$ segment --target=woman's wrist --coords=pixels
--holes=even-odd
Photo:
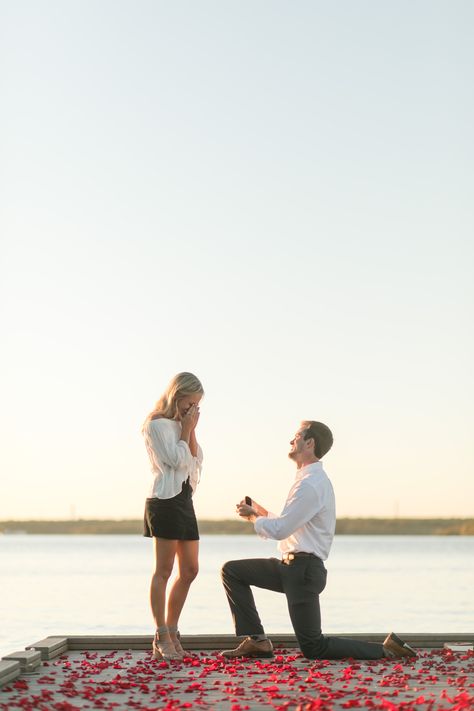
[[[192,455],[196,457],[198,452],[198,448],[196,436],[194,427],[190,433],[189,444]]]
[[[180,439],[184,441],[189,444],[191,433],[190,427],[187,425],[182,425]]]

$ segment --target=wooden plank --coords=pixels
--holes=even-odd
[[[19,661],[10,660],[6,660],[2,659],[0,662],[0,687],[6,684],[15,679],[20,675],[21,671],[21,666]]]
[[[391,708],[395,703],[393,697],[396,690],[396,704],[409,708],[426,708],[419,696],[424,696],[430,708],[445,708],[445,698],[462,693],[464,706],[467,711],[474,674],[474,657],[463,654],[451,655],[448,664],[445,654],[440,651],[422,651],[418,658],[404,661],[383,659],[353,663],[349,660],[311,661],[291,653],[281,660],[269,659],[216,663],[215,655],[197,651],[193,660],[165,665],[153,661],[148,650],[112,654],[108,651],[90,656],[83,651],[69,651],[63,663],[49,665],[37,673],[26,675],[19,680],[24,684],[3,688],[0,694],[2,708],[35,708],[44,693],[50,696],[40,705],[47,709],[73,707],[77,709],[106,708],[128,709],[178,707],[185,701],[191,708],[206,711],[230,711],[238,706],[253,711],[274,711],[276,704],[292,711],[297,707],[312,706],[313,701],[321,701],[322,707],[341,711],[349,706],[362,707],[365,699],[370,699],[377,708]],[[74,697],[68,696],[72,685]]]
[[[72,635],[67,637],[69,650],[81,650],[92,649],[97,650],[118,649],[147,650],[151,648],[153,635],[105,636]],[[237,645],[238,639],[233,635],[221,635],[182,635],[181,639],[184,646],[191,650],[215,650],[231,648]],[[270,635],[273,643],[284,647],[297,647],[295,635],[283,634]]]
[[[108,636],[72,635],[67,637],[68,648],[72,650],[126,649],[139,650],[145,650],[151,648],[152,640],[152,635],[125,635]],[[468,641],[474,641],[474,633],[438,633],[434,634],[422,633],[406,633],[400,632],[399,635],[408,643],[419,648],[441,648],[445,642]],[[191,650],[217,650],[235,647],[239,640],[233,635],[216,634],[214,635],[182,635],[182,642],[185,647]],[[339,633],[335,635],[327,635],[371,642],[382,643],[388,633]],[[268,634],[275,647],[297,648],[298,646],[295,636],[290,634]]]
[[[93,636],[87,635],[72,635],[67,637],[68,650],[111,650],[115,649],[120,650],[124,649],[139,650],[143,650],[151,648],[152,640],[152,635],[114,635],[110,636],[106,635]]]
[[[68,644],[67,637],[50,636],[33,644],[28,645],[26,648],[28,650],[32,649],[41,652],[41,660],[50,660],[66,652],[68,648]]]
[[[28,672],[33,670],[40,666],[41,662],[41,652],[34,650],[28,650],[24,651],[20,651],[14,652],[7,655],[2,658],[5,662],[10,660],[19,662],[22,672]]]

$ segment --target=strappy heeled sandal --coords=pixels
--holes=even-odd
[[[168,632],[167,626],[159,627],[155,633],[152,646],[153,659],[168,660],[176,660],[183,659],[181,655],[176,649],[171,638],[165,639],[160,639],[160,636],[164,637]]]
[[[177,626],[168,626],[168,632],[169,630],[171,640],[175,648],[177,653],[182,657],[188,654],[184,649],[181,644],[180,640],[181,636],[178,630]]]

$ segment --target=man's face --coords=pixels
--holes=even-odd
[[[294,437],[290,442],[291,448],[288,454],[289,458],[296,461],[306,448],[307,446],[307,442],[304,438],[304,433],[306,429],[304,426],[300,426]]]

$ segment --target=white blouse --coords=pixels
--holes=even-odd
[[[157,497],[161,499],[168,499],[180,494],[183,483],[189,478],[194,493],[199,481],[202,465],[203,455],[201,447],[198,445],[197,457],[193,456],[187,443],[180,439],[181,433],[181,422],[165,418],[159,418],[150,421],[144,426],[143,434],[151,465],[151,469],[154,479],[149,492],[149,497]]]

